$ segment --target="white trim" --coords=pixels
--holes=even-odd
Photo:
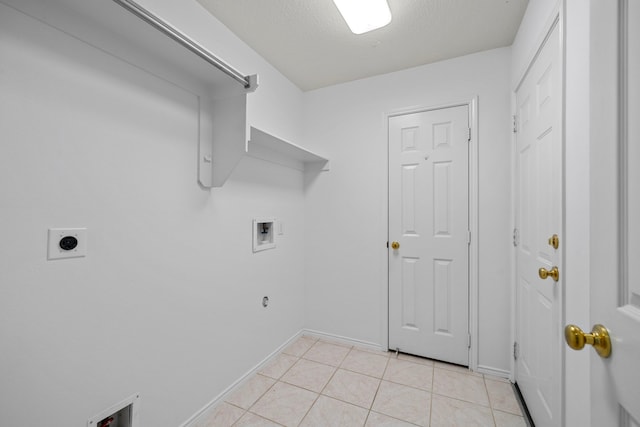
[[[511,91],[515,93],[518,89],[536,58],[550,33],[551,28],[552,29],[559,17],[561,9],[564,4],[565,0],[558,0],[558,2],[554,7],[550,15],[542,29],[533,48],[527,57],[524,68],[517,74],[516,85]]]
[[[566,201],[567,188],[566,187],[566,173],[567,169],[566,162],[566,99],[567,101],[566,89],[566,4],[565,0],[560,0],[558,7],[558,17],[556,18],[558,22],[559,37],[560,79],[561,88],[560,89],[561,97],[560,116],[561,160],[562,169],[561,180],[561,230],[559,230],[560,235],[566,239],[566,214],[567,210]],[[564,343],[565,340],[563,334],[560,334],[560,353],[561,357],[560,366],[560,410],[559,419],[563,426],[566,424],[566,350]],[[566,323],[566,300],[567,280],[565,275],[559,295],[560,312],[559,317],[560,326],[563,330]],[[567,257],[566,253],[567,245],[562,245],[560,252],[559,267],[562,271],[567,272],[565,261]]]
[[[515,75],[517,76],[516,83],[511,92],[511,116],[517,116],[517,111],[516,94],[519,88],[532,66],[559,18],[561,8],[564,4],[564,0],[558,0],[537,38],[536,42],[527,57],[524,67]],[[515,383],[515,361],[513,357],[513,343],[517,341],[516,320],[516,314],[517,298],[515,286],[517,282],[517,249],[512,244],[511,267],[511,299],[512,305],[511,310],[511,338],[509,350],[510,364],[511,373],[510,380]],[[511,231],[515,229],[517,222],[517,214],[518,192],[516,182],[512,178],[511,196],[512,203],[511,214]],[[517,173],[517,133],[512,133],[511,143],[512,161],[511,169],[512,177],[515,178]],[[563,92],[564,90],[564,49],[562,49],[562,75]],[[564,47],[564,33],[560,32],[562,47]],[[563,116],[562,125],[564,129],[564,98],[562,102]],[[563,151],[564,149],[564,130],[562,135],[563,141]],[[564,222],[562,225],[564,230]]]
[[[511,294],[511,308],[510,312],[511,323],[509,355],[510,363],[510,374],[509,378],[511,382],[515,383],[515,359],[513,356],[513,346],[517,339],[516,332],[516,315],[517,297],[515,284],[517,284],[517,249],[512,240],[511,247],[510,263],[511,277],[511,286],[509,287]],[[512,132],[511,137],[511,199],[512,203],[511,210],[511,220],[510,225],[512,233],[516,231],[517,217],[518,192],[515,180],[517,172],[517,136],[516,132]],[[516,91],[511,92],[512,117],[516,117],[517,113],[517,104]]]
[[[398,116],[409,114],[424,112],[460,106],[469,106],[479,97],[475,95],[473,96],[467,97],[461,100],[426,106],[416,106],[410,107],[391,110],[384,114],[384,117],[387,122],[387,130],[388,128],[388,118]]]
[[[473,371],[477,370],[479,355],[479,331],[478,318],[479,286],[478,282],[479,270],[479,156],[479,138],[478,111],[479,97],[474,95],[457,102],[451,102],[428,106],[418,106],[388,111],[383,116],[387,137],[387,156],[386,160],[387,178],[386,182],[387,188],[387,208],[385,213],[387,226],[386,237],[387,243],[389,239],[389,206],[388,153],[389,133],[388,129],[389,118],[402,115],[435,110],[460,106],[467,106],[469,114],[469,125],[471,129],[471,139],[469,143],[469,226],[471,234],[471,243],[469,247],[469,299],[468,303],[469,325],[469,333],[471,337],[471,346],[469,350],[469,368]],[[389,279],[388,253],[385,249],[385,262],[387,274],[387,279],[383,293],[383,310],[387,312],[383,315],[384,324],[381,328],[382,343],[386,343],[386,350],[389,344],[389,331],[388,327],[389,309],[389,300],[388,295]]]
[[[471,243],[469,247],[469,331],[471,338],[469,360],[469,367],[473,372],[479,368],[479,274],[479,127],[478,114],[479,103],[478,96],[474,96],[469,103],[469,121],[471,129],[471,137],[469,153],[469,223],[471,234]]]
[[[339,344],[350,345],[375,351],[387,352],[387,348],[385,348],[379,344],[367,341],[355,339],[347,337],[319,331],[315,330],[305,329],[301,332],[304,335],[335,342]]]
[[[518,75],[517,83],[511,92],[511,116],[517,116],[517,91],[545,43],[555,25],[565,24],[563,11],[566,0],[559,0],[542,29],[532,50],[528,56],[525,68]],[[515,180],[517,172],[517,132],[512,132],[511,154],[512,162],[511,169],[512,177],[511,198],[512,202],[511,213],[511,230],[515,229],[517,222],[517,214],[518,192]],[[511,371],[510,380],[515,383],[515,361],[513,357],[513,343],[517,341],[516,320],[517,296],[515,286],[511,288],[511,317],[512,321],[510,349],[510,359]],[[564,25],[561,25],[559,34],[561,46],[562,74],[561,78],[562,84],[562,132],[563,156],[565,148],[565,57],[565,42]],[[512,244],[511,253],[511,283],[517,284],[517,249]],[[564,305],[561,314],[562,321],[564,321]],[[564,177],[563,179],[563,202],[564,204]],[[564,217],[562,223],[563,231],[565,228]],[[565,208],[563,204],[563,216],[565,212]],[[564,170],[564,158],[563,160],[563,172]]]
[[[388,248],[390,244],[389,239],[389,143],[389,118],[394,114],[403,114],[399,109],[381,113],[381,129],[384,129],[385,133],[384,143],[386,148],[385,151],[384,164],[381,166],[385,172],[384,188],[385,194],[384,202],[381,213],[383,220],[384,218],[386,228],[384,231],[385,235],[383,237],[387,243],[387,247],[381,250],[381,263],[384,267],[384,279],[380,281],[380,296],[380,313],[383,313],[380,317],[380,342],[385,349],[389,349],[389,258]]]
[[[258,373],[263,367],[267,365],[295,340],[303,336],[310,336],[322,340],[344,345],[354,346],[363,349],[374,351],[387,352],[387,348],[376,343],[310,329],[301,329],[251,369],[234,382],[182,424],[179,427],[195,427],[198,423],[203,421],[220,403],[224,402],[225,398],[230,395],[245,384],[253,375]],[[503,378],[509,378],[509,372],[504,370],[494,368],[482,365],[477,366],[477,372]]]
[[[511,377],[511,373],[507,370],[499,369],[482,365],[478,365],[475,372],[490,375],[497,377],[508,379],[512,382]]]
[[[629,207],[628,181],[629,169],[629,160],[628,156],[629,150],[629,64],[629,0],[618,0],[618,26],[617,30],[618,36],[618,85],[617,89],[618,105],[618,121],[617,125],[618,139],[618,185],[619,215],[618,222],[619,255],[619,306],[623,307],[629,304],[630,294],[629,289],[629,219],[628,215]]]
[[[195,427],[199,422],[204,421],[207,416],[221,403],[234,392],[241,387],[255,374],[267,365],[295,340],[302,336],[310,336],[319,339],[323,339],[327,341],[333,341],[339,344],[354,346],[375,351],[387,352],[387,349],[378,344],[362,340],[354,339],[342,336],[309,329],[301,329],[251,369],[230,385],[182,424],[180,427]]]
[[[566,143],[566,37],[565,31],[566,21],[565,9],[566,5],[565,0],[559,0],[546,22],[529,56],[524,69],[518,76],[517,82],[511,93],[512,107],[512,115],[517,115],[517,92],[547,41],[555,27],[558,26],[559,34],[559,52],[561,72],[560,83],[561,104],[560,119],[561,156],[562,174],[561,178],[562,200],[561,236],[564,236],[566,228],[566,181],[565,177],[566,169],[565,161]],[[517,294],[515,285],[517,281],[517,248],[512,246],[511,265],[512,288],[511,299],[512,305],[511,309],[512,321],[511,334],[512,338],[511,345],[518,340],[518,334],[516,329],[517,321]],[[512,163],[511,167],[512,173],[512,230],[516,228],[517,221],[518,191],[516,177],[518,173],[517,158],[517,133],[512,133]],[[565,417],[565,381],[565,352],[561,350],[561,357],[560,366],[562,378],[560,382],[560,412],[559,417],[564,423]],[[560,312],[559,321],[561,325],[565,325],[566,279],[564,279],[562,289],[559,298]],[[516,381],[515,374],[516,364],[513,355],[513,347],[510,347],[511,372],[509,378],[514,384]],[[561,246],[559,267],[561,271],[566,271],[565,264],[565,245]]]
[[[305,333],[305,330],[300,330],[281,345],[251,369],[230,385],[183,423],[179,427],[195,427],[198,422],[204,420],[204,416],[208,415],[217,405],[223,402],[225,398],[231,394],[245,383],[251,377],[258,372],[278,355],[290,344]]]

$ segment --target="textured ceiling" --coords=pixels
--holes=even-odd
[[[332,0],[198,0],[205,8],[300,88],[305,91],[434,62],[485,50],[511,45],[529,0],[388,0],[393,18],[388,26],[360,35],[351,33]]]

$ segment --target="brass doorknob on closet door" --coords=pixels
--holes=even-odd
[[[555,234],[548,239],[548,244],[557,250],[559,246],[559,236],[556,234]]]
[[[569,347],[575,350],[581,350],[587,344],[592,345],[597,353],[603,358],[608,358],[611,353],[611,340],[607,329],[603,325],[597,324],[593,326],[591,333],[584,333],[578,326],[570,324],[565,327],[565,339]]]
[[[556,282],[560,281],[559,280],[559,272],[558,268],[555,266],[550,270],[548,270],[544,268],[540,268],[538,271],[539,277],[544,280],[550,277]]]
[[[395,250],[399,249],[400,247],[400,246],[399,242],[395,241],[391,243],[391,248]]]

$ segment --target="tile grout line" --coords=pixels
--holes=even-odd
[[[371,404],[367,417],[365,421],[365,425],[368,420],[370,415],[373,410],[373,405],[376,399],[380,388],[383,381],[387,381],[394,384],[405,385],[389,381],[384,379],[384,374],[385,376],[391,357],[389,357],[385,365],[385,369],[383,371],[382,376],[379,380],[379,384]],[[394,416],[389,415],[382,413],[380,413],[387,417],[400,421],[404,423],[415,425],[417,426],[417,424],[410,422],[406,420],[402,420]]]
[[[352,346],[339,364],[338,366],[334,366],[311,360],[309,361],[322,364],[326,366],[330,366],[335,369],[331,376],[319,392],[317,392],[317,396],[312,404],[309,408],[305,413],[301,420],[298,424],[298,426],[301,425],[304,420],[308,415],[311,410],[317,402],[321,396],[325,396],[321,393],[324,391],[335,375],[337,373],[340,366],[346,357],[351,351],[354,347]],[[321,341],[317,339],[316,343]],[[313,346],[308,349],[310,350]],[[308,358],[304,360],[309,360]],[[302,388],[306,390],[303,386]]]
[[[513,385],[508,382],[511,395],[515,400],[518,407],[519,413],[512,412],[511,410],[499,408],[494,407],[493,403],[490,404],[492,409],[500,412],[517,416],[524,417],[524,413],[516,395],[513,389]],[[489,384],[486,381],[497,383],[503,383],[503,382],[490,379],[485,379],[485,384]],[[489,392],[488,394],[491,401],[491,396]],[[488,392],[488,385],[487,390]]]
[[[297,359],[277,378],[269,377],[272,378],[276,380],[276,381],[280,381],[291,369],[300,359],[301,361],[301,358],[302,357],[289,355],[287,354],[289,356],[294,357]],[[256,373],[268,377],[270,376],[262,374],[260,372]]]
[[[320,393],[317,393],[317,396],[307,410],[304,415],[301,419],[297,426],[299,426],[303,423],[305,419],[308,415],[311,410],[319,399],[321,395]]]
[[[299,426],[304,420],[308,415],[311,410],[319,398],[321,393],[317,393],[317,396],[297,425]],[[308,353],[315,345],[315,344],[319,342],[319,339],[315,339],[313,344],[308,348],[299,356],[298,361],[296,361],[297,364],[299,360],[303,360],[304,355]],[[307,390],[305,388],[301,387],[300,388]],[[289,383],[287,383],[283,381],[283,383],[287,384]],[[304,359],[305,360],[310,360],[308,359]]]
[[[236,421],[231,424],[231,427],[236,426],[239,421],[248,413],[248,410],[239,407],[228,402],[224,402],[224,401],[221,403],[226,403],[237,408],[242,409],[243,413],[242,414]]]
[[[436,364],[432,365],[431,386],[430,391],[429,412],[429,419],[428,426],[431,426],[432,422],[433,410],[433,398],[434,394],[435,372],[435,365]]]
[[[285,382],[280,380],[298,361],[302,359],[302,355],[306,354],[313,345],[313,343],[309,348],[304,351],[301,356],[292,355],[288,353],[284,353],[284,349],[282,353],[298,358],[295,362],[281,375],[279,379],[275,379],[275,382],[250,405],[248,409],[245,410],[245,414],[243,416],[247,413],[250,413],[257,416],[280,425],[283,425],[276,421],[253,412],[251,412],[251,408],[253,408],[259,400],[266,395],[268,391],[272,389],[277,383],[289,384]],[[265,375],[262,375],[267,378],[274,379]],[[259,372],[254,375],[261,375],[260,373]]]
[[[432,393],[437,395],[443,397],[460,401],[473,404],[487,408],[492,409],[490,402],[488,390],[484,381],[483,376],[474,375],[470,374],[465,374],[465,373],[452,370],[448,370],[434,367],[434,377],[435,375],[435,369],[444,370],[448,372],[452,372],[468,376],[474,378],[482,378],[484,387],[487,394],[487,400],[490,403],[487,405],[482,404],[475,401],[469,400],[463,398],[451,396],[446,394],[438,393],[432,391]]]
[[[246,412],[250,412],[252,413],[251,414],[267,419],[269,418],[264,417],[261,415],[256,413],[251,412],[251,410],[262,398],[263,397],[280,381],[275,380],[274,384],[273,384],[254,401],[246,410]],[[274,421],[272,420],[269,419],[269,421]],[[255,374],[258,375],[260,374]]]
[[[486,379],[483,374],[483,382],[485,390],[487,394],[487,398],[489,402],[489,407],[491,412],[491,416],[493,420],[494,426],[497,426],[497,423],[495,417],[494,409],[492,404],[492,400],[490,395],[488,389],[486,382]]]
[[[436,365],[436,361],[426,359],[429,363],[396,357],[396,359],[410,365],[431,367],[430,390],[428,390],[401,382],[402,378],[394,380],[384,378],[389,372],[393,353],[381,354],[368,351],[364,351],[353,345],[349,346],[304,335],[297,340],[303,339],[307,342],[303,346],[311,344],[298,355],[286,353],[287,349],[283,349],[276,357],[285,355],[293,361],[277,378],[258,372],[254,373],[275,382],[258,396],[252,404],[246,409],[225,400],[223,402],[242,411],[240,417],[230,425],[235,426],[239,425],[241,419],[248,414],[262,418],[281,426],[283,424],[252,411],[256,404],[279,383],[285,385],[299,388],[317,395],[296,426],[300,426],[309,416],[311,411],[319,401],[320,396],[334,400],[343,404],[367,410],[364,420],[364,426],[370,420],[374,405],[379,395],[383,381],[420,391],[426,391],[430,392],[429,401],[429,417],[427,421],[427,427],[433,423],[433,400],[434,395],[484,408],[483,404],[473,401],[434,392],[436,371],[452,372],[463,377],[481,377],[494,425],[497,426],[496,411],[523,418],[523,414],[516,414],[509,411],[495,408],[488,381],[503,382],[498,379],[491,379],[484,375],[480,375],[458,369],[449,369],[445,363]],[[329,385],[334,379],[341,368],[346,372],[378,381],[376,389],[368,406],[361,406],[343,399],[325,394]],[[311,390],[306,387],[286,382],[283,378],[302,360],[332,368],[331,374],[318,392]],[[348,350],[342,357],[336,360],[329,357],[336,365],[305,358],[314,347],[320,343],[343,348]],[[365,371],[373,372],[379,363],[376,357],[382,357],[386,360],[380,377],[366,373],[360,372],[343,366],[351,355],[355,355],[360,352],[369,354],[373,357],[370,361],[365,357],[362,364]],[[416,424],[384,413],[380,413],[382,417],[387,417],[411,424]],[[351,362],[355,369],[359,369],[360,363]],[[333,356],[330,352],[326,352],[328,356]],[[503,396],[499,392],[497,396]]]
[[[366,426],[372,411],[372,409],[378,395],[382,382],[388,366],[389,364],[389,358],[388,357],[385,363],[385,366],[381,375],[381,378],[377,379],[379,380],[378,385],[375,392],[368,411],[367,414],[364,425]]]
[[[385,364],[385,370],[388,363],[389,357],[370,352],[363,351],[359,349],[354,346],[351,351],[350,351],[342,362],[340,368],[350,372],[359,373],[357,374],[365,375],[372,378],[379,378],[374,375],[369,374],[354,370],[347,367],[342,366],[351,353],[351,352],[355,351],[360,353],[364,353],[378,358],[386,359]],[[383,369],[383,373],[384,375],[384,371]]]
[[[389,360],[388,358],[386,362],[381,377],[377,380],[379,380],[378,385],[374,394],[373,398],[369,407],[369,414],[372,410],[374,404],[379,392],[382,382],[388,366],[389,364]],[[368,420],[368,415],[367,418]]]

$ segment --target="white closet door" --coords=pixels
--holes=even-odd
[[[468,366],[469,329],[468,324],[469,261],[469,211],[468,178],[469,122],[467,105],[390,117],[389,125],[389,347],[404,352]]]

